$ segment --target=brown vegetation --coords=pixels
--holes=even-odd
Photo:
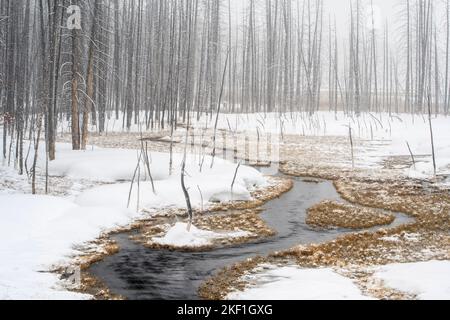
[[[352,229],[360,229],[369,228],[381,225],[389,225],[395,220],[395,216],[392,214],[384,213],[374,209],[355,206],[355,205],[346,204],[333,201],[325,201],[308,209],[306,223],[312,226],[324,228],[331,228],[336,227]]]

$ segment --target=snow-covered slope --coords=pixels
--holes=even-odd
[[[53,267],[66,264],[76,252],[75,245],[94,240],[102,231],[128,224],[138,214],[131,211],[98,207],[80,207],[70,201],[55,197],[38,195],[13,194],[15,195],[0,195],[0,206],[1,210],[0,221],[0,299],[69,299],[90,298],[87,296],[74,293],[63,290],[57,274],[47,272]]]

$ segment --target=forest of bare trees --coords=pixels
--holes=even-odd
[[[450,1],[416,0],[399,0],[396,25],[381,21],[382,28],[376,28],[373,7],[370,0],[341,1],[349,7],[348,34],[339,34],[335,16],[324,11],[323,0],[247,0],[239,17],[235,15],[229,0],[0,0],[0,109],[3,128],[3,160],[16,165],[20,173],[34,173],[24,159],[36,157],[40,142],[45,144],[49,162],[57,157],[55,146],[56,136],[61,126],[70,126],[73,150],[86,149],[90,127],[103,134],[110,119],[115,119],[125,131],[135,124],[141,125],[143,130],[171,128],[205,114],[213,118],[216,112],[315,112],[321,110],[332,110],[358,114],[362,112],[425,113],[430,109],[436,113],[448,113],[450,105],[449,50],[450,29],[449,24]],[[70,28],[69,24],[80,14],[81,28]],[[35,141],[24,149],[24,140]]]

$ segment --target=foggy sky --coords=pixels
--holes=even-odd
[[[324,0],[324,17],[332,16],[333,21],[335,15],[337,24],[342,29],[348,27],[349,14],[350,10],[350,0]],[[382,26],[386,20],[389,24],[394,23],[399,9],[397,0],[373,0],[373,6],[379,8],[381,24]],[[231,0],[231,4],[234,11],[235,18],[241,13],[244,8],[248,6],[248,0]],[[370,6],[371,0],[362,1],[363,6]]]
[[[401,11],[404,6],[405,0],[361,0],[362,11],[367,14],[366,22],[366,26],[371,29],[372,21],[372,16],[371,1],[375,9],[376,27],[379,41],[382,41],[386,23],[388,24],[389,32],[389,41],[393,48],[397,49],[397,44],[403,41],[403,33],[399,32],[402,23]],[[328,28],[328,18],[331,17],[332,25],[336,17],[336,21],[338,38],[342,41],[346,42],[349,36],[350,14],[350,0],[324,0],[324,26],[326,34]],[[242,24],[242,15],[244,11],[249,5],[249,0],[231,0],[232,16],[233,23]],[[437,26],[441,25],[445,16],[445,11],[442,1],[433,1],[435,7]],[[262,14],[264,11],[265,0],[256,0],[256,12]],[[293,10],[297,11],[296,4],[296,0],[293,0]],[[228,1],[224,1],[225,10],[228,11]],[[226,13],[224,18],[227,22],[228,16]],[[303,0],[299,0],[301,4]]]

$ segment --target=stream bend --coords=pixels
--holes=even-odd
[[[309,244],[330,241],[344,234],[355,232],[355,230],[338,229],[326,230],[312,228],[305,223],[307,209],[325,200],[333,200],[345,202],[340,196],[331,181],[308,182],[301,178],[291,178],[295,181],[292,190],[279,198],[271,201],[264,205],[261,216],[271,228],[277,231],[277,235],[260,241],[227,247],[205,252],[178,252],[150,249],[129,239],[130,233],[125,233],[112,236],[121,248],[119,252],[91,266],[89,272],[104,282],[112,292],[132,300],[193,300],[198,299],[198,289],[201,283],[216,272],[235,263],[258,255],[265,256],[275,251],[285,250],[300,244]],[[390,227],[393,227],[410,222],[411,218],[402,214],[396,214],[396,219]],[[381,227],[369,229],[376,230]]]

